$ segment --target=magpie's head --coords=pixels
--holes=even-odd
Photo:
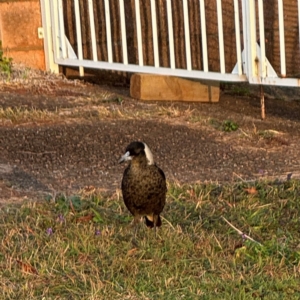
[[[154,164],[153,156],[149,148],[146,143],[136,141],[131,143],[126,147],[125,154],[120,158],[119,163],[121,163],[125,161],[132,160],[135,158],[145,156],[147,161],[148,165],[150,165]]]

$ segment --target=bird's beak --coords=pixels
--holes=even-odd
[[[131,160],[133,158],[130,156],[130,152],[128,151],[119,159],[118,163],[121,163],[125,161]]]

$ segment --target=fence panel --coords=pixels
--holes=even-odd
[[[257,0],[133,0],[41,0],[43,7],[51,7],[50,27],[53,30],[47,33],[48,45],[53,45],[53,60],[57,65],[79,67],[81,76],[84,68],[90,68],[116,70],[128,72],[141,72],[222,81],[248,81],[254,84],[263,84],[299,86],[300,65],[299,36],[299,23],[300,1],[288,0],[273,0],[267,1]]]

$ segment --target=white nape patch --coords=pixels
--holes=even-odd
[[[154,163],[154,161],[152,153],[146,143],[143,143],[145,147],[145,152],[148,163],[148,165],[153,165]]]

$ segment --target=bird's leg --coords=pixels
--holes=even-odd
[[[140,224],[141,216],[139,215],[135,215],[134,218],[134,228],[135,226],[134,233],[134,238],[136,238],[137,232]]]
[[[156,227],[158,219],[158,215],[153,215],[153,219],[154,229],[154,233],[156,239]]]

